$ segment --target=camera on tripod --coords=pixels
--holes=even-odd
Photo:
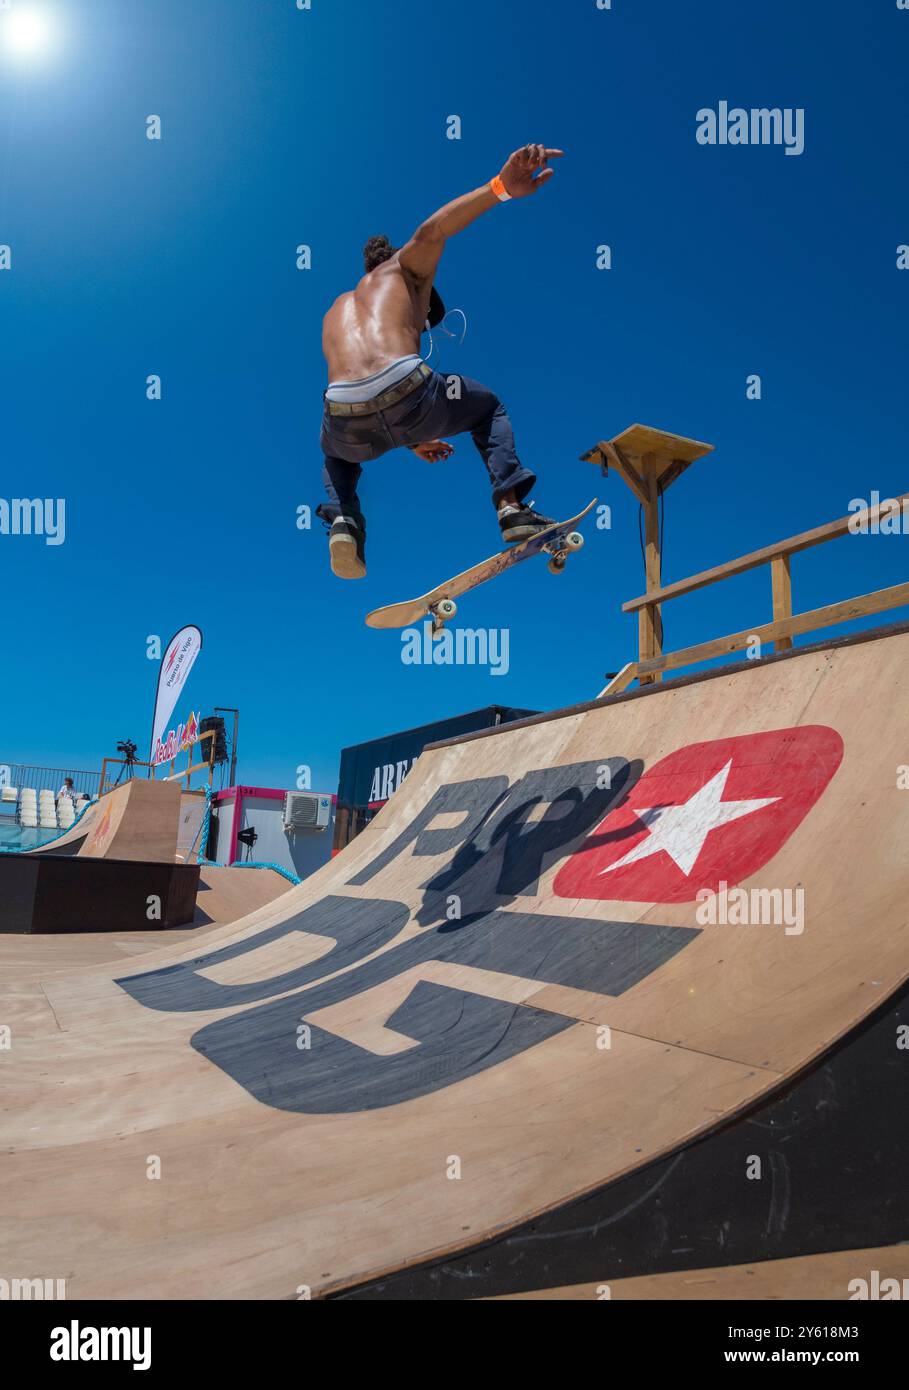
[[[129,780],[134,777],[134,767],[137,761],[136,756],[139,746],[133,741],[128,739],[117,743],[116,747],[118,752],[122,754],[122,765],[114,785],[119,785],[124,776]]]

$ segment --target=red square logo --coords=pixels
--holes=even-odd
[[[843,740],[834,729],[823,726],[805,726],[693,744],[672,753],[647,771],[561,868],[554,881],[553,891],[558,897],[645,902],[681,902],[693,900],[701,889],[717,892],[721,879],[730,887],[755,873],[779,851],[829,784],[843,757]]]

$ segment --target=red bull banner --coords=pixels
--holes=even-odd
[[[170,729],[165,740],[158,739],[153,749],[150,761],[156,765],[173,761],[180,752],[186,751],[199,739],[199,717],[195,712],[191,712],[186,723],[180,723],[176,730]]]
[[[163,736],[176,704],[202,645],[202,633],[196,625],[188,625],[181,629],[170,641],[161,661],[156,694],[150,750],[150,761],[155,761],[155,750],[163,741]]]

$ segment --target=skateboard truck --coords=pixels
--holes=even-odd
[[[455,601],[449,598],[444,598],[429,607],[429,611],[432,621],[432,633],[433,637],[440,635],[444,628],[445,622],[453,618],[457,612],[457,605]]]
[[[552,574],[560,574],[564,571],[568,556],[570,552],[580,549],[584,543],[584,537],[580,532],[574,531],[565,535],[562,542],[542,547],[550,556],[547,567]]]

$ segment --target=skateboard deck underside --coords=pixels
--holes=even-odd
[[[595,505],[597,499],[593,499],[583,510],[569,520],[556,523],[533,536],[491,556],[439,585],[420,597],[377,608],[366,616],[366,625],[380,629],[405,627],[429,616],[434,605],[447,598],[454,599],[510,568],[552,547],[574,529]]]

